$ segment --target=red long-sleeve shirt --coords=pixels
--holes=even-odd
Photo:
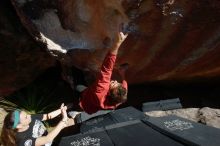
[[[116,55],[109,53],[108,53],[105,58],[103,63],[101,67],[101,70],[94,84],[86,89],[82,92],[79,104],[82,109],[89,114],[91,114],[103,109],[114,109],[121,104],[117,104],[113,105],[109,103],[109,99],[108,97],[110,84],[112,72],[115,63],[116,57]],[[122,86],[127,89],[127,83],[124,79],[122,82]]]

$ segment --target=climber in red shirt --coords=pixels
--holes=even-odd
[[[118,106],[123,103],[127,100],[127,83],[125,79],[124,73],[125,69],[119,69],[119,74],[121,75],[122,79],[122,83],[120,83],[115,80],[111,80],[111,77],[116,58],[118,51],[118,50],[120,46],[127,36],[120,32],[117,37],[117,41],[115,45],[113,45],[113,46],[107,54],[104,60],[99,73],[96,80],[91,86],[87,87],[85,87],[82,91],[82,87],[78,86],[77,85],[77,90],[81,92],[81,96],[79,102],[80,107],[88,114],[92,114],[98,111],[99,110],[114,109]]]

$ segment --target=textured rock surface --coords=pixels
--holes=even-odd
[[[7,95],[23,87],[32,81],[44,71],[45,69],[54,64],[54,60],[47,52],[44,46],[38,43],[34,40],[23,26],[14,9],[11,4],[9,0],[2,0],[0,6],[0,95]]]
[[[220,128],[220,109],[215,109],[207,107],[205,107],[200,109],[198,108],[193,108],[181,109],[165,111],[155,111],[147,112],[144,114],[155,117],[160,117],[168,115],[174,115],[185,118],[191,120],[195,122],[199,122],[213,127]]]
[[[150,116],[159,117],[170,115],[175,115],[179,116],[183,118],[189,119],[193,121],[197,122],[199,121],[198,116],[199,109],[197,108],[188,108],[186,109],[178,109],[174,110],[162,111],[152,111],[144,113]]]
[[[216,127],[220,128],[220,110],[218,109],[214,109],[206,107],[201,109],[200,108],[199,113],[200,121],[205,124]]]
[[[0,95],[6,94],[18,89],[32,80],[42,71],[53,64],[53,59],[47,56],[46,51],[53,57],[63,61],[67,64],[73,65],[81,69],[93,72],[98,70],[107,51],[114,41],[114,37],[121,22],[129,22],[125,30],[131,33],[121,47],[118,56],[117,65],[128,63],[130,64],[127,74],[128,84],[134,84],[145,83],[150,81],[171,80],[190,80],[198,78],[220,77],[220,4],[219,0],[202,0],[198,1],[184,0],[104,0],[32,0],[11,0],[11,2],[4,0],[1,3],[0,16],[0,22],[1,28],[0,37],[1,41],[0,80]]]

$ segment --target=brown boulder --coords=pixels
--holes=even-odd
[[[129,84],[135,84],[144,83],[152,81],[171,80],[190,80],[198,78],[204,78],[219,77],[220,71],[220,3],[218,0],[187,1],[183,0],[155,0],[146,1],[138,0],[92,0],[34,0],[30,1],[26,0],[11,0],[13,6],[5,0],[1,6],[0,17],[1,32],[0,39],[7,43],[2,44],[1,51],[1,77],[0,95],[11,92],[26,84],[43,70],[53,64],[53,57],[69,65],[73,65],[83,70],[94,72],[98,70],[106,53],[114,41],[115,36],[121,23],[128,24],[125,30],[131,33],[121,47],[117,59],[116,66],[127,62],[130,65],[127,73],[127,77]],[[17,67],[22,64],[22,67],[20,72]],[[52,57],[46,57],[48,51]]]

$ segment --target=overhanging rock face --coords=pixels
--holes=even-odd
[[[30,37],[30,35],[24,27],[20,19],[17,15],[10,1],[6,0],[2,0],[0,6],[0,96],[7,95],[23,87],[32,81],[50,66],[54,65],[55,61],[56,60],[47,53],[45,45],[38,43]]]
[[[26,0],[11,0],[11,4],[13,4],[13,8],[0,11],[17,11],[13,14],[16,19],[8,21],[17,21],[25,28],[33,42],[47,46],[42,48],[50,53],[53,57],[84,70],[90,70],[92,73],[98,70],[109,48],[114,42],[115,36],[121,23],[126,24],[125,30],[130,34],[120,49],[117,61],[115,66],[125,63],[130,65],[126,76],[130,84],[144,83],[149,81],[168,80],[181,80],[192,79],[198,77],[205,77],[207,78],[220,75],[220,4],[219,0],[202,0],[198,1],[184,0],[92,0],[34,0],[30,1]],[[5,38],[7,34],[1,32],[1,38]],[[8,46],[15,49],[20,50],[16,46]],[[4,50],[1,46],[1,53],[4,54]],[[1,19],[7,14],[3,12]],[[13,82],[8,82],[8,87]],[[3,57],[4,62],[7,59]],[[2,20],[1,24],[5,24]],[[10,70],[8,67],[4,69]]]
[[[75,50],[87,50],[88,55],[96,59],[101,62],[104,54],[108,51],[107,48],[111,47],[114,41],[116,35],[119,30],[119,26],[123,23],[127,23],[128,19],[120,2],[121,1],[115,0],[111,1],[105,0],[100,1],[98,0],[93,1],[85,0],[59,0],[55,1],[47,0],[37,0],[29,1],[11,0],[19,16],[22,20],[22,22],[29,31],[32,36],[37,40],[42,42],[46,44],[49,52],[54,56],[64,56],[64,59],[66,53],[71,52]],[[79,51],[80,53],[77,57],[81,60],[86,51]],[[95,63],[92,61],[88,61],[91,59],[87,57],[86,62],[88,65],[88,62]],[[74,65],[80,64],[78,65],[81,66],[81,64],[77,62],[74,62]],[[101,57],[97,55],[101,53]]]

